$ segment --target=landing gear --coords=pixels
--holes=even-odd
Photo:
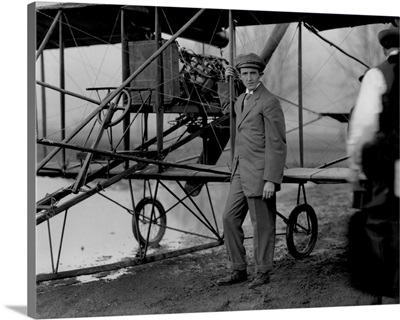
[[[300,260],[306,258],[312,251],[317,241],[318,229],[318,224],[316,215],[314,209],[306,203],[304,203],[296,206],[290,214],[286,230],[286,240],[289,253],[295,258]]]
[[[139,202],[135,208],[135,213],[132,218],[132,228],[134,236],[139,243],[141,247],[145,247],[146,243],[150,247],[156,247],[164,236],[166,229],[166,225],[167,221],[165,211],[161,203],[157,200],[149,197],[145,197]]]

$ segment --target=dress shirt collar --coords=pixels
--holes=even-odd
[[[244,93],[249,94],[250,94],[250,95],[254,93],[254,91],[258,88],[261,83],[262,82],[258,82],[258,83],[255,89],[250,91],[246,88],[246,92]]]
[[[391,51],[390,52],[387,56],[386,58],[387,60],[390,56],[394,55],[399,54],[399,49],[395,49]]]

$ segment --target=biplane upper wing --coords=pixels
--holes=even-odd
[[[154,23],[155,7],[147,6],[132,6],[97,4],[61,3],[37,8],[37,41],[38,47],[44,39],[49,28],[57,14],[61,10],[67,13],[68,23],[73,28],[63,28],[64,47],[86,46],[98,44],[112,44],[121,42],[121,33],[116,24],[122,9],[132,23],[128,27],[127,33],[132,41],[146,39],[154,30]],[[231,10],[237,26],[246,26],[258,24],[277,24],[303,21],[319,31],[331,29],[356,26],[374,23],[389,23],[394,19],[386,16],[372,16],[314,13],[237,10]],[[183,33],[181,37],[223,48],[228,44],[228,36],[225,31],[229,26],[229,11],[225,9],[206,9],[204,13]],[[200,9],[196,8],[174,7],[162,7],[163,12],[160,23],[162,32],[169,34],[173,34],[187,22],[187,18],[192,16]],[[47,42],[46,49],[59,48],[58,34],[54,33]],[[167,17],[174,17],[167,21]]]

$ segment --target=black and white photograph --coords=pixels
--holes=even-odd
[[[27,316],[38,319],[163,316],[167,318],[192,317],[230,318],[249,316],[257,318],[280,317],[278,311],[290,311],[286,317],[309,318],[305,312],[322,311],[318,317],[339,317],[330,311],[344,308],[353,316],[365,310],[399,313],[399,108],[399,7],[384,11],[341,10],[271,5],[187,2],[38,2],[26,4],[27,30],[28,203],[27,222]]]

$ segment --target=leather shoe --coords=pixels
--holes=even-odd
[[[249,289],[253,289],[262,285],[267,284],[270,282],[269,274],[267,273],[257,272],[257,274],[249,285]]]
[[[231,273],[231,274],[226,277],[217,280],[217,284],[221,286],[229,285],[242,282],[247,280],[247,274],[246,270],[233,270]]]

